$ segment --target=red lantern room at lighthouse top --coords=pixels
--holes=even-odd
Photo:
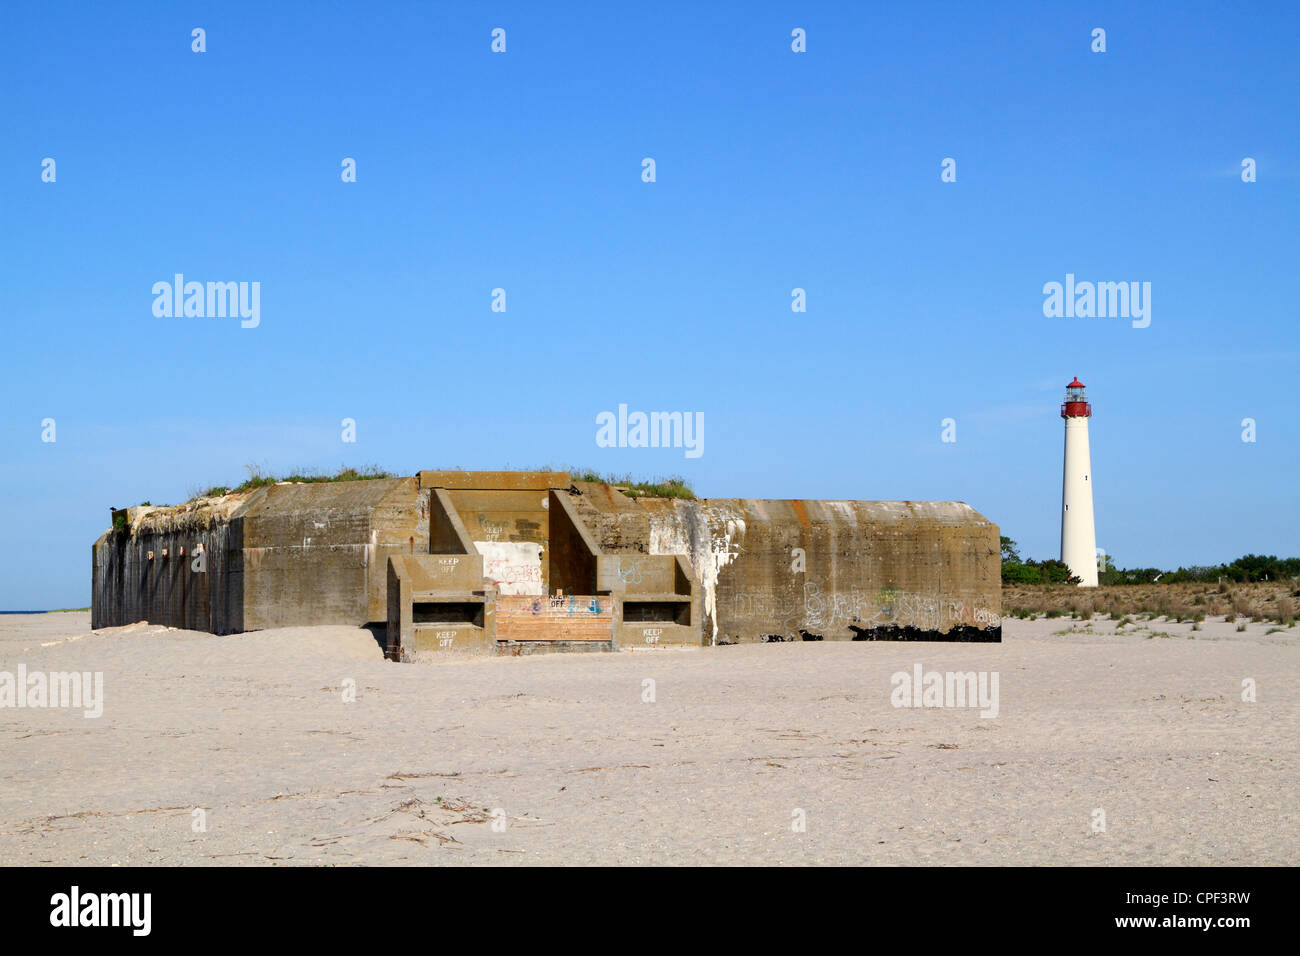
[[[1085,386],[1076,377],[1066,387],[1066,400],[1062,403],[1060,413],[1062,418],[1083,417],[1091,417],[1092,412],[1090,404],[1086,401]]]

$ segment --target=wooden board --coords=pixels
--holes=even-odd
[[[613,603],[610,597],[567,595],[560,597],[503,595],[498,598],[496,608],[497,641],[611,641],[613,632]]]

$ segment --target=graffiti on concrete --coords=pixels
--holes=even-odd
[[[956,626],[994,627],[1000,625],[1000,615],[986,608],[947,598],[902,591],[890,586],[873,592],[855,587],[826,593],[818,583],[808,582],[801,589],[755,588],[736,593],[730,602],[737,617],[761,620],[774,631],[792,632],[801,629],[816,632],[894,625],[912,626],[925,630],[946,630]]]
[[[502,595],[541,595],[543,591],[541,560],[542,545],[532,542],[475,541],[475,546],[484,559],[484,576],[494,581]]]
[[[483,515],[478,514],[478,523],[484,538],[490,542],[496,542],[508,539],[509,533],[509,527],[507,522],[488,521]]]
[[[618,576],[624,585],[642,583],[642,569],[640,560],[620,557],[616,559],[615,569]]]

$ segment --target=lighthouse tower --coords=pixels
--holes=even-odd
[[[1076,376],[1066,387],[1066,395],[1060,413],[1065,422],[1065,433],[1061,538],[1061,559],[1080,580],[1080,587],[1097,587],[1098,581],[1088,428],[1092,410],[1086,399],[1085,388]]]

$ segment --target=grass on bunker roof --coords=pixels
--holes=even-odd
[[[215,485],[189,498],[190,502],[205,497],[216,497],[227,494],[244,492],[283,482],[317,483],[379,479],[398,477],[393,473],[373,465],[358,467],[342,467],[333,473],[302,469],[280,476],[259,465],[251,464],[245,466],[249,478],[237,486]],[[696,495],[685,477],[670,476],[641,481],[629,475],[601,474],[594,469],[569,467],[560,469],[568,472],[573,480],[607,483],[631,497],[675,498],[694,501]]]
[[[697,497],[686,479],[680,476],[671,476],[647,480],[638,480],[629,475],[618,476],[613,474],[602,475],[593,469],[571,467],[566,469],[574,481],[602,482],[615,487],[630,497],[678,498],[692,501]]]
[[[245,466],[249,477],[237,486],[213,486],[191,497],[190,501],[205,497],[215,497],[227,494],[243,492],[283,482],[312,483],[353,481],[392,478],[397,476],[374,465],[363,466],[359,468],[350,466],[342,467],[333,473],[310,470],[295,470],[286,475],[280,476],[260,466],[252,464]]]

